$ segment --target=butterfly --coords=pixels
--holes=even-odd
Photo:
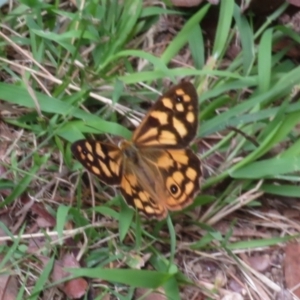
[[[121,140],[118,145],[90,139],[76,141],[71,147],[72,152],[75,157],[87,170],[95,175],[105,184],[119,187],[122,195],[128,205],[133,207],[148,217],[160,220],[166,218],[169,211],[179,211],[192,203],[200,188],[201,170],[201,164],[199,159],[188,146],[196,135],[198,124],[198,98],[194,86],[189,82],[182,82],[170,89],[160,97],[148,112],[140,124],[133,133],[131,140]]]

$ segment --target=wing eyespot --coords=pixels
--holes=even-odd
[[[175,182],[174,178],[170,177],[167,180],[167,188],[169,192],[172,196],[172,197],[177,198],[179,197],[181,192],[180,188],[176,182]]]
[[[177,103],[182,103],[183,101],[183,97],[181,95],[177,95],[176,94],[175,99]]]
[[[173,195],[176,195],[178,192],[178,187],[174,184],[173,183],[170,187],[170,190]]]

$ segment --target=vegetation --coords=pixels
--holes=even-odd
[[[299,121],[300,106],[298,89],[300,68],[287,54],[293,45],[300,42],[300,36],[290,27],[271,23],[286,10],[287,5],[280,6],[256,29],[250,17],[244,14],[233,0],[221,1],[212,48],[207,47],[207,39],[200,26],[212,7],[207,3],[192,13],[156,2],[104,0],[103,1],[67,2],[21,1],[12,8],[2,6],[0,28],[0,141],[0,207],[1,273],[18,285],[13,299],[65,299],[66,295],[71,299],[74,295],[68,293],[67,280],[77,277],[76,285],[86,294],[88,290],[87,279],[96,299],[141,299],[157,290],[168,299],[192,299],[192,295],[205,295],[204,299],[217,299],[238,293],[247,299],[272,299],[280,290],[280,282],[267,272],[259,272],[245,262],[245,255],[272,254],[297,235],[299,222],[282,213],[291,206],[298,212],[299,185],[300,156]],[[143,107],[156,99],[161,91],[182,79],[191,80],[198,91],[200,107],[200,127],[193,148],[202,160],[204,177],[201,192],[190,207],[159,222],[143,218],[126,205],[117,191],[100,183],[96,178],[85,173],[81,164],[72,158],[70,143],[88,136],[103,140],[116,137],[130,138],[131,131],[140,121],[146,111]],[[228,52],[236,40],[241,48],[233,58],[228,59]],[[288,36],[290,43],[278,51],[272,51],[277,43]],[[233,278],[242,287],[234,292],[231,285]],[[168,23],[169,18],[182,21],[182,25]],[[61,269],[74,267],[68,274]]]

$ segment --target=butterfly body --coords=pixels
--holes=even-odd
[[[192,84],[188,82],[182,82],[160,97],[150,110],[142,122],[134,132],[131,141],[123,140],[117,145],[90,140],[82,140],[75,142],[72,146],[72,151],[77,159],[91,172],[97,176],[102,182],[119,187],[126,202],[148,216],[160,219],[167,217],[168,211],[178,211],[191,204],[200,187],[201,168],[199,158],[187,147],[196,134],[198,122],[198,103],[196,91]]]

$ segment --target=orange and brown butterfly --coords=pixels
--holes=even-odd
[[[135,208],[147,216],[158,219],[164,219],[170,211],[178,211],[191,204],[200,188],[201,168],[200,159],[187,147],[196,135],[198,124],[198,98],[194,86],[189,82],[183,82],[174,86],[159,98],[133,133],[131,140],[123,140],[117,145],[102,142],[95,140],[80,140],[73,143],[71,148],[74,155],[85,168],[106,184],[119,187],[127,204]]]

